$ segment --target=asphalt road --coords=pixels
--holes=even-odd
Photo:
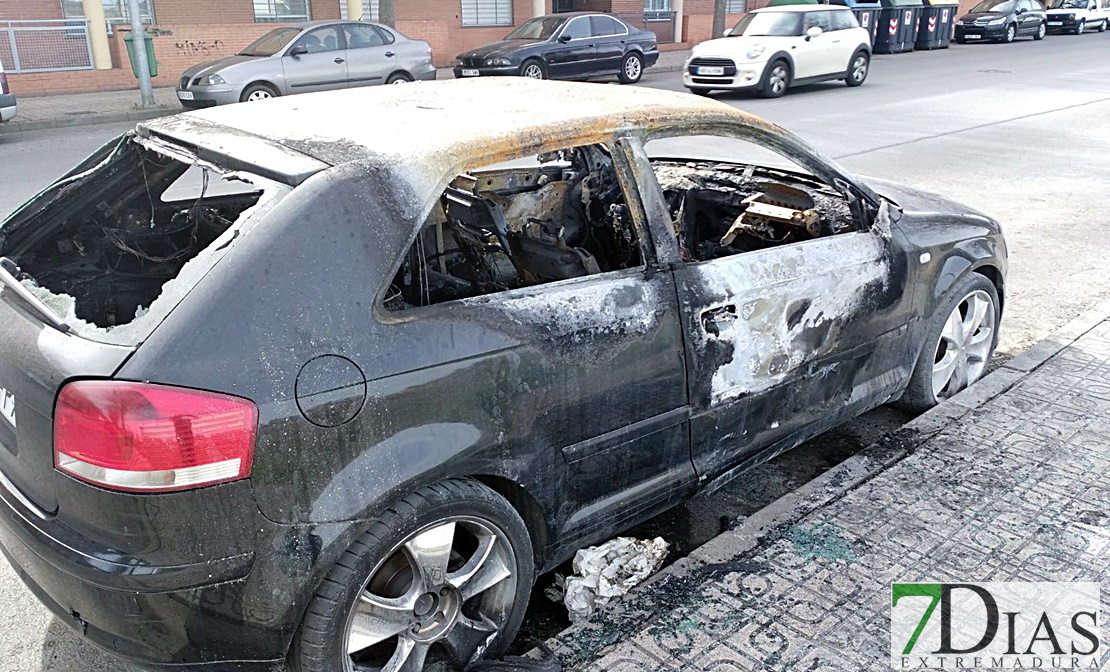
[[[1110,280],[1105,261],[1110,221],[1102,212],[1110,152],[1110,33],[1051,37],[1039,43],[1025,39],[1010,45],[967,45],[939,51],[876,57],[867,83],[857,90],[836,82],[796,89],[780,100],[764,100],[741,94],[716,94],[717,99],[752,112],[797,133],[859,174],[884,177],[939,192],[989,213],[1004,223],[1010,246],[1011,266],[1001,351],[1013,355],[1110,295]],[[712,498],[699,498],[639,528],[639,533],[669,535],[683,551],[718,533],[721,520],[746,515],[802,483],[900,423],[904,416],[881,409],[758,469]],[[0,632],[0,672],[43,670],[133,672],[84,643],[59,623],[25,590],[6,563],[0,561],[0,601],[8,615]],[[129,123],[0,136],[0,213],[7,213]],[[679,74],[647,74],[641,85],[682,90]]]

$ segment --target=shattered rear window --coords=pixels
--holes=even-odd
[[[78,335],[101,342],[135,346],[141,342],[219,259],[234,239],[286,194],[290,188],[249,172],[231,171],[200,160],[186,150],[155,139],[141,139],[129,133],[104,148],[61,180],[57,181],[0,224],[0,254],[19,265],[18,280],[49,307]]]

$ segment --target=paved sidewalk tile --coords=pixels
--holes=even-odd
[[[723,563],[688,567],[662,576],[626,598],[613,611],[598,613],[590,624],[570,629],[550,642],[569,670],[670,670],[730,672],[745,670],[804,670],[808,672],[851,672],[890,669],[890,585],[894,582],[1080,581],[1102,583],[1104,625],[1110,596],[1110,322],[1103,322],[1057,353],[1006,392],[953,423],[890,468],[789,525],[772,532],[749,551]],[[1101,670],[1110,667],[1110,654],[1102,649]]]

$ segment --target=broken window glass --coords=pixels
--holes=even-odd
[[[686,136],[649,141],[645,147],[669,208],[683,259],[687,261],[701,261],[858,230],[850,204],[842,194],[816,178],[802,167],[763,147],[739,139],[715,136]]]
[[[403,261],[385,300],[386,309],[397,310],[642,266],[641,241],[615,173],[610,153],[601,144],[563,150],[494,167],[467,171],[451,181]]]
[[[263,201],[288,192],[267,179],[241,172],[231,172],[198,160],[180,148],[138,140],[129,134],[104,149],[33,199],[0,226],[0,256],[7,257],[20,267],[20,280],[81,334],[111,343],[105,332],[123,326],[144,315],[183,268],[207,249],[226,246],[244,216]],[[176,295],[179,300],[191,285]]]

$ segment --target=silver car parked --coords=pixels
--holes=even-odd
[[[436,74],[429,42],[409,39],[392,28],[378,24],[359,21],[317,22],[298,23],[277,28],[264,35],[236,55],[194,66],[183,72],[177,86],[177,96],[184,107],[193,109],[238,102],[259,100],[283,95],[378,84],[396,84],[420,80],[435,80]]]

